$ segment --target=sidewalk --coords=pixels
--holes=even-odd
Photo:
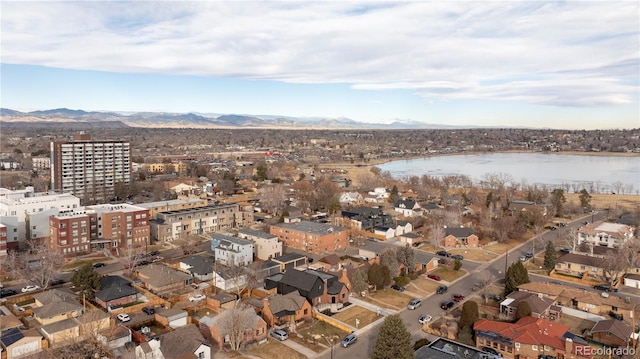
[[[282,344],[286,345],[293,350],[297,352],[302,354],[308,358],[314,358],[318,356],[320,354],[302,345],[297,343],[293,340],[289,339],[290,340],[285,340],[281,342]]]

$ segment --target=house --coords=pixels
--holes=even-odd
[[[235,289],[243,288],[247,283],[247,273],[244,267],[229,267],[221,265],[216,265],[213,272],[213,280],[216,287],[224,291],[237,290]]]
[[[622,224],[600,221],[598,222],[588,224],[578,230],[578,243],[587,243],[599,246],[604,246],[612,248],[620,248],[628,241],[634,237],[634,227]]]
[[[180,289],[193,283],[193,278],[189,275],[160,264],[151,264],[146,266],[137,268],[135,272],[138,278],[141,280],[144,287],[158,295],[166,294],[172,291]]]
[[[384,203],[387,198],[389,198],[390,193],[388,192],[386,188],[382,187],[378,187],[373,190],[374,191],[369,191],[365,200],[366,203]]]
[[[312,318],[312,306],[297,290],[284,295],[280,294],[274,294],[262,299],[256,299],[248,303],[255,307],[257,312],[261,315],[269,327],[278,326],[297,323],[304,320]]]
[[[103,330],[98,334],[97,339],[104,345],[111,350],[118,348],[123,347],[128,343],[132,341],[132,336],[131,329],[125,326],[118,325]]]
[[[394,226],[395,228],[395,236],[399,236],[413,231],[413,226],[410,222],[406,221],[397,221],[396,225]]]
[[[338,255],[334,254],[330,254],[321,258],[317,263],[319,266],[319,268],[321,268],[325,271],[336,271],[342,269],[342,261],[340,257]]]
[[[238,300],[238,296],[236,295],[224,292],[220,292],[207,298],[207,305],[218,312],[221,309],[234,309]]]
[[[354,191],[352,192],[344,192],[340,195],[339,200],[340,204],[345,205],[358,205],[363,203],[364,201],[364,197],[359,193]]]
[[[307,257],[301,254],[295,253],[291,253],[275,258],[271,261],[280,265],[280,272],[283,272],[289,269],[305,267],[308,261]]]
[[[395,235],[395,229],[391,227],[383,226],[375,226],[373,232],[374,236],[377,238],[385,240],[393,238]]]
[[[435,203],[428,203],[424,205],[422,209],[424,214],[430,214],[443,213],[445,209],[445,207]]]
[[[270,277],[265,280],[265,289],[277,288],[277,293],[282,294],[288,294],[295,291],[299,292],[301,296],[305,297],[313,307],[324,308],[329,308],[334,311],[336,311],[349,301],[349,289],[341,277],[346,276],[346,271],[341,271],[340,277],[333,274],[309,269],[304,271],[298,270],[288,270],[282,274],[278,274]]]
[[[0,308],[0,333],[13,328],[17,328],[24,325],[23,324],[20,319],[11,312],[6,306],[2,305]]]
[[[122,306],[134,302],[138,299],[138,291],[132,287],[130,281],[120,276],[105,276],[100,279],[100,290],[95,295],[95,300],[98,305],[105,309]]]
[[[591,352],[590,348],[584,341],[568,332],[569,326],[544,319],[529,316],[522,318],[515,323],[502,322],[480,319],[474,323],[475,339],[475,344],[477,348],[485,347],[494,348],[502,357],[511,359],[520,358],[537,358],[541,355],[556,357],[562,357],[566,359],[584,359],[592,357],[584,353]]]
[[[400,213],[406,217],[413,217],[418,215],[418,211],[421,207],[418,202],[412,199],[404,198],[397,201],[394,205],[394,210]]]
[[[597,281],[603,281],[604,272],[602,268],[605,259],[598,257],[585,255],[574,253],[566,253],[558,258],[556,261],[556,265],[554,269],[555,272],[580,278],[584,277],[587,271],[589,276],[594,276]]]
[[[393,222],[393,219],[391,215],[385,214],[382,208],[377,206],[373,207],[364,207],[364,206],[341,211],[341,216],[349,219],[352,225],[358,229],[373,232],[374,228],[378,226],[391,226]]]
[[[319,223],[308,221],[298,221],[296,222],[274,224],[270,226],[270,233],[276,235],[280,241],[289,247],[300,250],[302,250],[317,254],[321,254],[327,252],[333,252],[346,249],[348,245],[348,229],[343,227],[335,226],[324,223]]]
[[[268,332],[268,326],[264,319],[262,318],[254,312],[250,318],[250,322],[246,324],[248,329],[244,330],[240,335],[244,338],[241,340],[245,343],[251,343],[260,341],[266,339]],[[212,340],[218,345],[219,349],[223,349],[224,345],[227,340],[228,335],[224,331],[225,329],[221,327],[218,319],[222,316],[219,314],[214,317],[208,316],[201,318],[200,323],[207,327]]]
[[[283,250],[282,242],[278,241],[277,236],[271,234],[263,231],[258,231],[248,228],[241,228],[238,232],[238,237],[249,240],[254,241],[254,251],[255,257],[261,260],[268,260],[282,256]]]
[[[61,321],[70,318],[75,318],[82,315],[82,306],[76,299],[74,294],[61,289],[53,289],[46,291],[40,292],[33,295],[35,301],[34,306],[32,309],[34,319],[41,325],[45,325]]]
[[[517,291],[509,294],[500,304],[500,312],[510,318],[514,317],[520,303],[524,301],[528,303],[532,311],[531,316],[538,318],[549,318],[550,316],[555,318],[559,317],[561,310],[558,306],[554,306],[554,300],[543,296],[528,292],[522,291]],[[553,311],[553,315],[549,314]]]
[[[466,247],[470,247],[472,248],[479,247],[479,238],[474,232],[471,228],[461,227],[444,227],[444,234],[443,245],[445,248]]]
[[[607,319],[605,320],[601,320],[596,323],[590,331],[592,340],[606,345],[612,347],[625,347],[630,345],[633,332],[632,327],[625,322],[613,319]]]
[[[180,270],[190,274],[195,278],[201,281],[207,281],[213,279],[214,259],[201,256],[191,256],[180,260],[178,267]]]
[[[216,241],[220,244],[214,248],[215,258],[218,263],[227,266],[247,266],[253,262],[254,245],[252,241],[240,238],[219,234],[215,234],[212,239],[212,241]]]
[[[405,233],[397,236],[397,239],[402,243],[410,245],[417,245],[422,242],[423,242],[423,236],[417,233],[411,232],[409,233]]]
[[[147,341],[140,343],[140,345],[136,346],[134,351],[136,359],[165,359],[165,358],[160,348],[161,343],[159,338],[154,338]]]
[[[42,337],[35,329],[22,331],[17,328],[12,328],[1,332],[0,340],[2,357],[8,359],[22,358],[42,351]]]
[[[163,309],[156,313],[155,319],[160,323],[166,326],[170,327],[174,329],[186,326],[188,325],[188,312],[184,310],[177,308],[172,308],[170,309]]]
[[[427,345],[421,347],[414,352],[414,359],[456,359],[460,358],[471,359],[488,359],[486,353],[477,348],[444,338],[438,338]],[[452,353],[463,353],[460,356],[452,355]]]
[[[178,194],[179,195],[187,195],[195,192],[198,188],[197,186],[193,186],[183,183],[181,183],[177,185],[170,188],[170,190]]]
[[[514,215],[521,213],[527,214],[536,213],[544,217],[548,215],[547,206],[534,203],[536,202],[521,200],[512,200],[509,204],[508,210]]]
[[[42,326],[39,330],[49,342],[50,347],[60,346],[72,341],[80,337],[80,329],[81,323],[75,317],[66,319],[50,323]]]
[[[431,271],[439,267],[439,261],[443,258],[425,251],[418,250],[414,251],[415,263],[415,270]],[[368,241],[358,248],[358,254],[360,258],[366,258],[368,261],[373,260],[378,261],[379,255],[383,251],[389,246],[378,242]]]
[[[177,328],[175,330],[165,333],[160,336],[160,349],[165,359],[166,358],[187,358],[210,359],[212,358],[212,350],[198,329],[193,323],[185,326]]]
[[[640,274],[630,273],[626,273],[628,274],[625,274],[623,279],[624,281],[624,285],[627,286],[635,288],[640,288]]]

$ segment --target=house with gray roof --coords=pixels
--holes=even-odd
[[[219,242],[218,246],[214,248],[215,259],[220,264],[228,266],[247,266],[253,262],[254,245],[252,241],[236,237],[219,234],[215,234],[211,240]]]
[[[372,232],[375,227],[382,226],[391,226],[393,222],[392,216],[388,214],[385,214],[382,208],[377,206],[371,207],[364,206],[362,207],[358,207],[345,210],[342,210],[341,215],[349,219],[359,229]]]
[[[465,227],[444,227],[444,234],[443,245],[445,248],[464,247],[479,247],[479,238],[474,232],[471,228]]]
[[[554,306],[555,300],[529,292],[521,291],[516,291],[509,294],[500,304],[500,312],[504,314],[509,318],[513,318],[521,302],[527,302],[532,310],[531,316],[539,318],[549,318],[549,316],[556,317],[560,315],[561,311],[560,307]]]
[[[198,329],[194,324],[190,324],[183,327],[177,328],[175,330],[165,333],[160,336],[160,349],[165,359],[166,358],[187,358],[210,359],[212,358],[212,350]]]
[[[633,333],[632,327],[628,324],[622,321],[613,319],[599,320],[589,332],[593,340],[611,347],[625,347],[631,344],[631,341]]]
[[[193,277],[190,275],[173,269],[161,264],[151,264],[146,266],[137,268],[136,273],[138,277],[146,288],[153,292],[160,295],[189,286],[193,281]]]
[[[0,341],[2,356],[3,358],[12,359],[18,357],[25,357],[42,351],[42,335],[34,329],[23,331],[17,328],[12,328],[2,332],[0,336]]]
[[[39,328],[40,331],[49,342],[50,346],[58,346],[76,339],[80,337],[80,329],[81,323],[75,318],[70,318],[45,325]]]
[[[95,295],[95,301],[103,308],[108,309],[112,307],[117,307],[135,302],[138,298],[139,292],[134,288],[133,288],[130,281],[120,276],[104,276],[100,281],[100,290]]]
[[[419,203],[412,199],[406,198],[402,198],[394,203],[394,208],[395,212],[399,212],[406,217],[413,217],[419,214],[421,207]]]
[[[349,299],[349,289],[346,283],[350,283],[346,277],[346,270],[342,270],[339,276],[330,273],[318,271],[310,269],[304,271],[292,269],[280,274],[270,277],[265,280],[265,290],[277,288],[277,293],[285,295],[297,291],[302,296],[306,298],[312,306],[322,310],[329,308],[336,310],[342,307]]]
[[[213,258],[201,256],[191,256],[186,258],[181,259],[179,265],[179,269],[185,272],[189,273],[195,278],[201,281],[207,281],[213,279],[213,275],[214,265],[215,262]]]
[[[64,320],[68,318],[74,318],[82,315],[82,305],[76,300],[75,296],[70,294],[63,290],[52,289],[52,290],[46,291],[34,294],[35,304],[34,308],[32,308],[33,316],[42,326]]]

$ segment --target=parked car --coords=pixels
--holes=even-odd
[[[601,284],[593,286],[594,289],[599,290],[605,291],[607,292],[611,291],[611,289],[610,285],[606,284]]]
[[[97,268],[104,267],[105,265],[105,263],[99,262],[93,264],[93,268]]]
[[[21,290],[22,293],[31,292],[41,289],[40,286],[36,285],[28,285],[24,287]]]
[[[616,313],[612,311],[610,311],[609,314],[609,316],[617,320],[622,321],[623,321],[623,314],[619,313]]]
[[[557,230],[557,227],[556,226],[552,226],[551,225],[550,230],[553,231]]]
[[[155,314],[155,308],[154,308],[150,306],[146,306],[142,308],[142,312],[147,313],[145,314],[151,315]]]
[[[447,292],[448,288],[446,285],[442,285],[438,287],[436,291],[436,294],[443,294],[443,293]]]
[[[441,281],[441,277],[437,275],[431,274],[430,273],[427,277],[433,280],[437,281]]]
[[[525,258],[530,259],[534,257],[532,256],[534,256],[532,252],[528,252],[524,254]]]
[[[437,251],[436,254],[437,255],[445,257],[450,257],[450,253],[449,253],[446,251]]]
[[[524,255],[522,256],[520,256],[519,259],[521,262],[525,262],[527,259]]]
[[[414,310],[421,306],[421,300],[417,299],[412,299],[409,303],[407,307],[410,310]]]
[[[276,329],[276,330],[271,331],[270,335],[275,338],[281,341],[287,340],[288,338],[288,333],[285,331],[280,329]]]
[[[440,307],[444,310],[447,310],[452,308],[455,304],[452,300],[445,300],[440,303]]]
[[[159,255],[161,253],[157,250],[154,250],[150,252],[146,255],[150,257]]]
[[[424,324],[430,322],[432,320],[432,316],[424,314],[418,318],[418,320],[420,324]]]
[[[494,355],[499,356],[500,354],[494,349],[486,346],[481,348],[481,351]]]
[[[563,253],[570,253],[571,251],[571,249],[569,248],[560,248],[559,251]]]
[[[131,319],[129,315],[124,313],[121,313],[116,316],[116,317],[119,321],[123,322],[127,322],[131,320]]]
[[[455,260],[455,259],[462,260],[464,259],[463,255],[457,254],[456,255],[452,255],[451,258]]]
[[[352,333],[345,337],[341,342],[341,346],[345,348],[346,348],[351,345],[357,341],[357,335]]]
[[[452,297],[453,300],[457,302],[459,302],[463,300],[464,300],[464,295],[460,294],[454,294]]]
[[[0,298],[8,297],[14,295],[18,294],[15,290],[9,289],[4,289],[0,290]]]
[[[405,287],[402,286],[397,284],[393,284],[392,286],[391,284],[391,288],[398,291],[403,292],[405,291]]]
[[[190,295],[189,298],[188,298],[190,302],[196,302],[201,301],[207,298],[206,297],[204,294],[194,294]]]

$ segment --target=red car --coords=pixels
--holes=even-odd
[[[454,294],[452,298],[454,301],[459,302],[463,300],[464,299],[464,295],[460,294]]]
[[[441,279],[441,277],[437,275],[430,274],[429,273],[428,278],[432,279],[436,281],[440,281]]]

